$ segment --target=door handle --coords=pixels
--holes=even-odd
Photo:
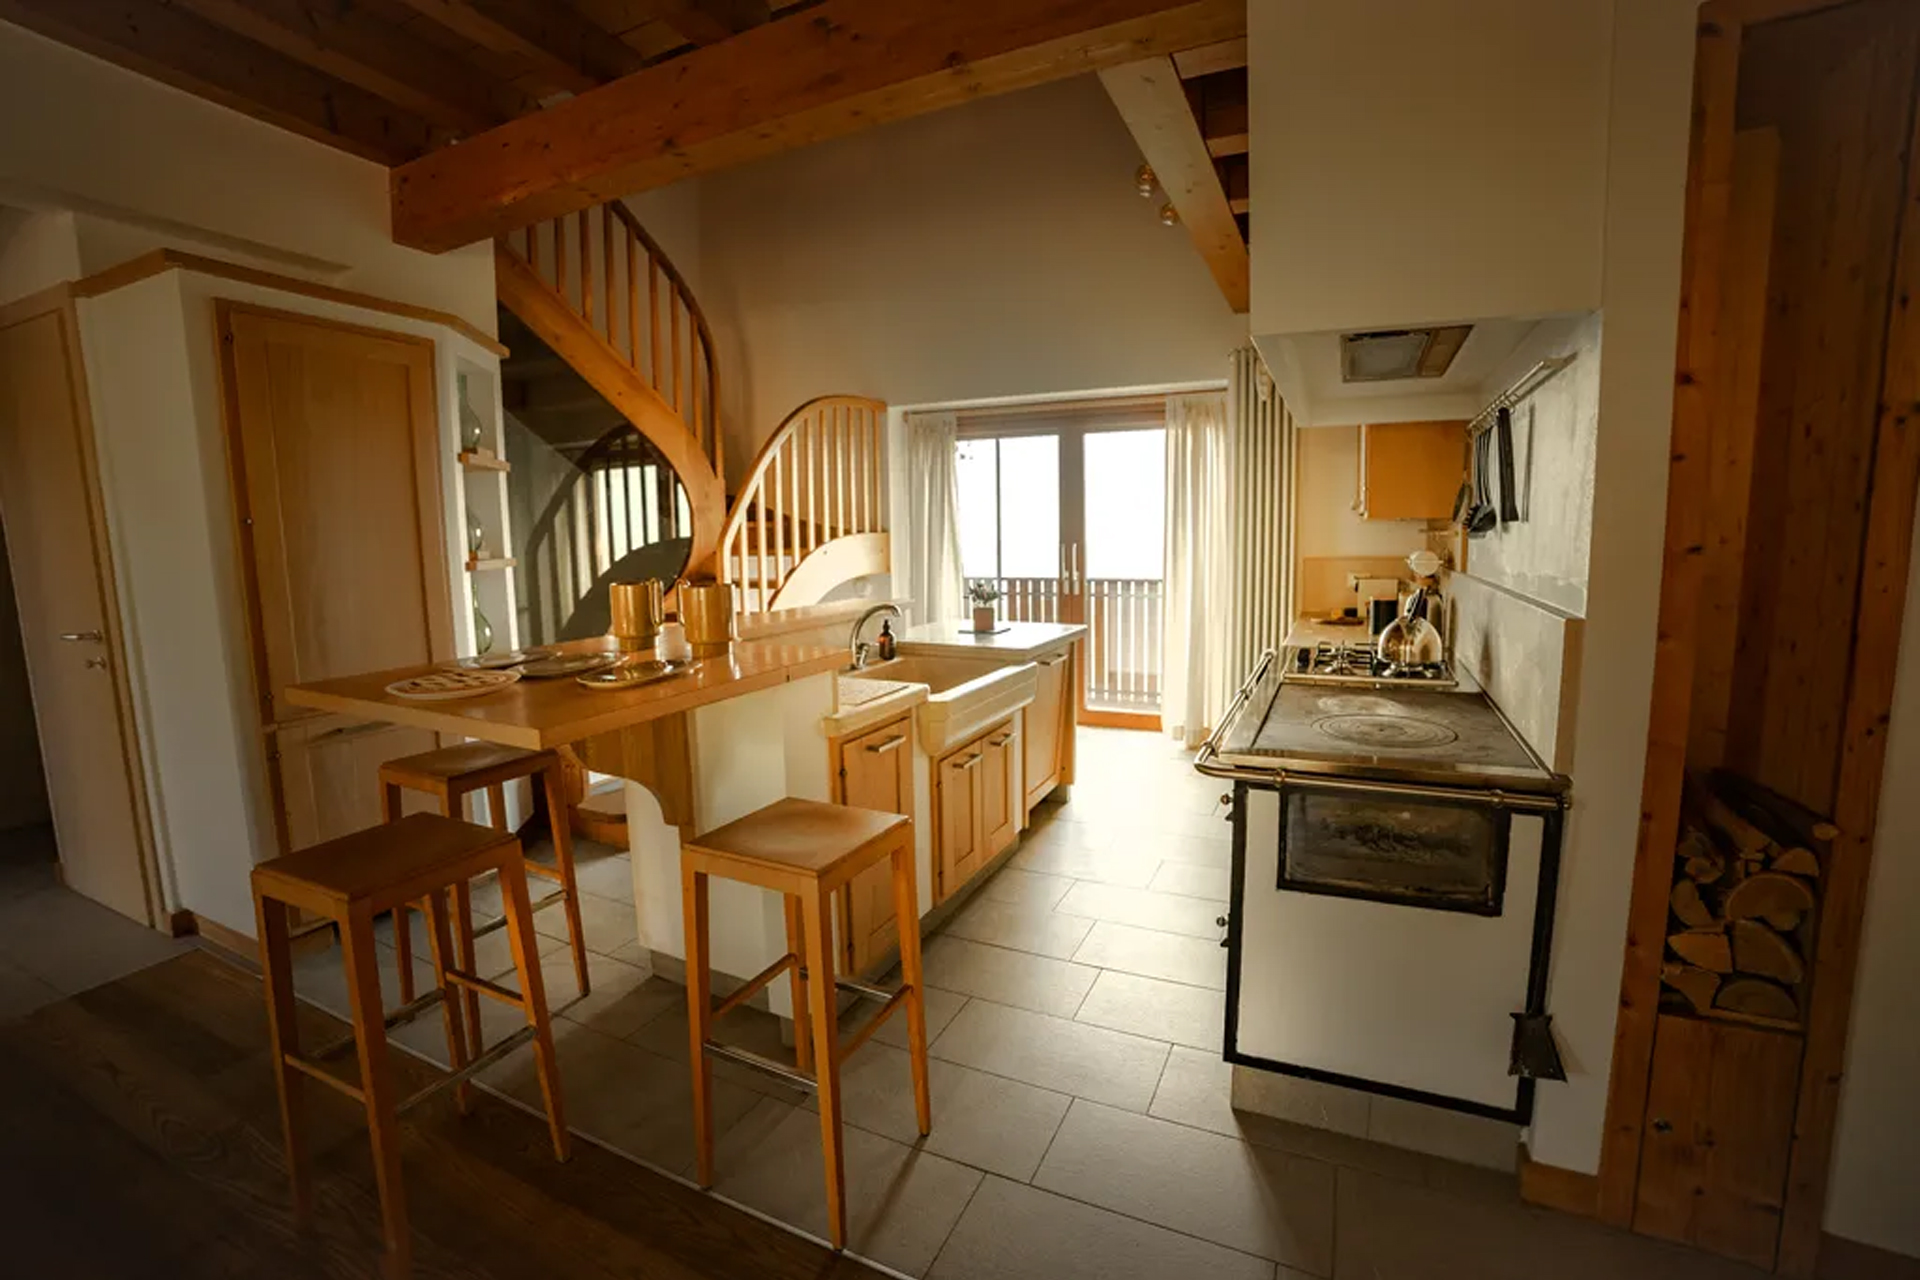
[[[875,754],[884,754],[889,753],[903,745],[906,741],[906,736],[902,734],[891,737],[882,742],[870,744],[865,747],[867,752]]]
[[[60,633],[59,640],[66,642],[81,642],[102,643],[105,639],[101,630],[87,630],[75,632]]]

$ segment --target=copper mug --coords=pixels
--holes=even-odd
[[[718,657],[728,654],[737,635],[736,596],[734,585],[730,583],[682,581],[677,588],[679,616],[696,659]]]
[[[631,653],[653,649],[664,616],[663,585],[658,579],[642,582],[612,583],[609,589],[611,624],[609,630],[621,651]]]

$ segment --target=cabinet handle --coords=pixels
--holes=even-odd
[[[332,741],[369,734],[392,726],[385,722],[376,721],[354,725],[342,726],[321,732],[309,740],[309,745],[317,745],[322,742]]]
[[[989,745],[993,747],[1002,747],[1006,745],[1013,739],[1014,734],[1010,731],[989,740]]]
[[[955,768],[960,771],[967,771],[977,766],[982,758],[982,753],[977,752],[956,764]]]
[[[1035,661],[1037,665],[1048,667],[1055,666],[1062,662],[1066,661],[1069,655],[1063,652],[1054,655],[1037,657]]]
[[[884,754],[889,753],[903,745],[906,741],[906,736],[902,734],[891,737],[884,741],[867,745],[865,751],[874,754]]]

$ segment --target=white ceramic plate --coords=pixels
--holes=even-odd
[[[589,689],[608,690],[628,689],[673,678],[693,669],[698,664],[691,661],[665,662],[648,660],[627,663],[577,677],[577,683]]]
[[[385,687],[385,692],[392,696],[415,701],[444,701],[476,697],[505,687],[520,680],[519,672],[512,670],[455,670],[439,671],[394,682]]]

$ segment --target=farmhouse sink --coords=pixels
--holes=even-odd
[[[915,716],[921,751],[935,757],[1034,700],[1037,686],[1037,668],[1031,663],[997,666],[934,656],[911,655],[842,674],[837,679],[836,711],[828,718],[828,733],[838,736],[895,715],[904,708],[917,705]]]

